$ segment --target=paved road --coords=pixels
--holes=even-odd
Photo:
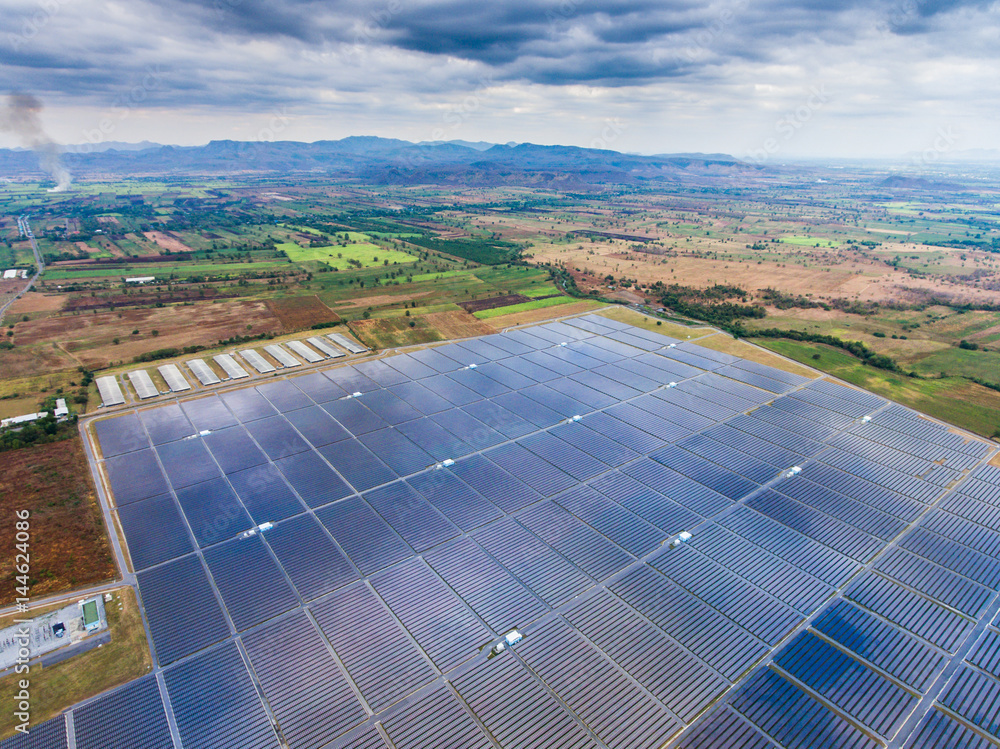
[[[36,266],[36,272],[21,291],[0,307],[0,322],[10,306],[20,298],[24,294],[31,289],[36,281],[44,271],[44,263],[39,250],[28,221],[29,217],[26,215],[17,219],[19,227],[28,238],[32,247],[35,258]]]

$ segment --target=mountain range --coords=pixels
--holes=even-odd
[[[220,140],[202,146],[186,147],[146,143],[136,144],[104,143],[96,147],[70,146],[61,154],[66,167],[77,177],[131,176],[135,177],[315,174],[334,178],[357,179],[373,184],[514,185],[580,190],[594,185],[711,181],[721,176],[750,175],[760,169],[725,154],[665,154],[650,156],[621,153],[613,150],[559,146],[451,141],[418,143],[370,136],[353,136],[339,140],[308,143],[291,141],[255,142]],[[36,154],[22,149],[0,149],[0,177],[38,177],[42,174]]]

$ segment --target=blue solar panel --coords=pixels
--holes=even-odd
[[[906,685],[920,692],[926,692],[946,663],[946,658],[937,650],[920,639],[887,624],[873,615],[843,600],[837,600],[821,614],[812,625],[814,629],[882,670]]]
[[[237,630],[241,631],[274,617],[298,605],[298,599],[284,574],[273,559],[258,536],[238,538],[205,550],[205,560]]]
[[[177,490],[177,497],[198,543],[202,548],[232,537],[249,528],[253,523],[227,482],[221,478]]]
[[[456,462],[451,469],[457,476],[505,512],[513,512],[541,499],[540,495],[531,488],[481,455],[473,455]]]
[[[138,417],[133,414],[128,414],[116,418],[103,420],[95,422],[96,435],[100,444],[102,454],[106,458],[149,447],[149,439]]]
[[[397,425],[420,417],[420,412],[416,410],[391,392],[384,389],[367,394],[360,400],[368,408],[390,425]]]
[[[105,463],[115,502],[119,506],[168,492],[168,487],[153,449],[146,449],[110,458]]]
[[[353,365],[354,369],[358,372],[366,376],[383,388],[398,384],[410,380],[408,376],[391,367],[388,362],[380,360],[375,360],[358,363]]]
[[[615,472],[601,477],[590,482],[591,487],[668,535],[673,535],[687,529],[692,529],[703,520],[699,515],[662,495],[629,476]]]
[[[273,415],[278,412],[260,393],[253,389],[246,388],[227,392],[220,394],[221,399],[240,421],[247,422]]]
[[[162,665],[191,654],[229,636],[230,630],[222,611],[210,586],[208,577],[197,556],[192,555],[175,560],[136,575],[142,602],[152,638],[152,643],[157,661]]]
[[[447,687],[441,685],[420,696],[400,712],[384,722],[383,727],[397,749],[435,749],[439,747],[451,747],[465,749],[492,749],[493,745],[457,699]]]
[[[276,461],[276,465],[305,503],[311,507],[317,507],[347,496],[352,493],[350,487],[313,452],[306,452]],[[324,449],[336,449],[335,444]]]
[[[453,409],[430,417],[434,422],[474,449],[479,450],[504,442],[507,438],[503,435],[472,416],[461,409]]]
[[[414,380],[433,375],[438,371],[422,363],[412,356],[407,354],[400,354],[386,358],[385,363],[394,369],[406,375],[409,379]]]
[[[412,556],[412,550],[373,509],[358,497],[352,497],[321,509],[316,514],[361,572],[366,575]]]
[[[545,542],[585,573],[596,580],[603,580],[635,561],[632,556],[605,537],[553,502],[549,501],[535,505],[519,513],[516,517],[518,522]]]
[[[286,417],[293,427],[315,447],[330,444],[350,437],[350,433],[321,408],[314,406],[287,413]]]
[[[280,381],[261,385],[256,388],[279,412],[289,412],[312,405],[313,401],[296,387],[298,379],[289,381]]]
[[[543,495],[550,496],[568,488],[576,483],[573,478],[550,463],[516,443],[511,443],[490,449],[484,455],[509,473],[516,473],[520,479]]]
[[[608,466],[590,455],[549,432],[541,432],[521,439],[518,443],[527,448],[532,452],[561,470],[577,481],[583,481],[608,470]]]
[[[384,607],[373,591],[365,583],[359,582],[334,594],[309,608],[351,677],[372,709],[380,711],[420,686],[431,681],[437,675],[431,665],[410,641],[405,632]]]
[[[774,663],[875,733],[885,738],[893,737],[916,704],[918,698],[811,633],[803,632],[798,635],[781,651]]]
[[[937,749],[941,747],[959,747],[963,749],[997,749],[998,744],[987,739],[951,716],[938,709],[930,709],[920,726],[911,736],[906,745],[906,749]]]
[[[310,600],[326,594],[356,579],[358,574],[343,553],[315,519],[307,514],[280,523],[262,535],[303,599]]]
[[[470,530],[499,517],[502,511],[452,473],[441,469],[436,469],[410,477],[407,482],[456,525],[464,531]]]
[[[451,409],[453,405],[448,401],[417,382],[409,382],[391,387],[391,392],[421,413],[427,415],[438,413]]]
[[[156,448],[167,476],[175,490],[221,476],[219,467],[201,439],[190,439],[162,445]]]
[[[0,749],[67,749],[68,744],[66,722],[66,716],[61,715],[38,724],[32,725],[27,733],[15,732],[13,736],[6,739],[0,740]]]
[[[456,458],[474,451],[472,447],[433,421],[427,418],[423,418],[400,425],[396,429],[406,438],[426,452],[435,461],[441,461]]]
[[[484,400],[464,407],[463,410],[485,424],[509,438],[513,439],[529,434],[537,429],[539,425],[533,421],[529,421],[517,412],[510,410],[499,403],[491,400]],[[560,419],[557,415],[555,420],[544,425],[550,425]],[[525,399],[530,403],[534,402]]]
[[[321,637],[303,612],[297,613],[244,635],[243,641],[266,698],[278,721],[283,735],[290,746],[306,749],[317,749],[365,720],[367,715]]]
[[[267,462],[267,458],[257,446],[243,427],[239,426],[211,432],[204,437],[204,441],[223,472],[227,474],[243,470]]]
[[[355,436],[387,427],[388,423],[363,405],[364,395],[357,398],[347,398],[326,403],[322,407],[352,434]]]
[[[413,359],[433,369],[437,372],[441,373],[455,370],[459,367],[458,363],[434,349],[424,349],[407,354]]]
[[[586,575],[549,547],[512,520],[508,518],[496,522],[473,534],[473,539],[551,607],[555,607],[584,591],[594,583]]]
[[[879,743],[842,718],[827,709],[823,703],[801,691],[772,670],[762,669],[749,680],[730,701],[731,706],[773,738],[779,745],[788,749],[813,749],[817,747],[836,747],[840,749],[878,749]]]
[[[640,557],[656,548],[667,538],[667,534],[630,512],[589,486],[581,485],[557,496],[554,501],[634,556]]]
[[[1000,740],[1000,682],[967,666],[962,666],[939,698],[942,705],[995,738]]]
[[[360,436],[359,440],[373,453],[381,457],[382,461],[397,475],[404,476],[424,469],[436,463],[434,457],[420,448],[396,428],[388,428]]]
[[[120,522],[124,531],[133,568],[137,570],[146,568],[193,551],[194,547],[181,513],[172,497],[168,495],[162,495],[119,507],[118,513]]]
[[[461,406],[480,400],[482,396],[469,388],[446,375],[441,374],[421,380],[421,384],[447,400],[454,405]]]
[[[493,637],[465,604],[431,570],[422,560],[415,558],[371,578],[372,586],[440,670],[445,671],[475,655],[483,644]]]
[[[354,367],[350,366],[331,369],[325,373],[329,379],[340,387],[347,393],[361,392],[364,393],[379,389],[379,385]]]
[[[503,633],[516,626],[524,626],[540,616],[547,610],[546,606],[507,570],[468,537],[464,537],[426,553],[424,559],[465,602],[496,633]]]
[[[510,391],[508,387],[495,380],[480,374],[477,368],[476,370],[471,369],[463,369],[444,375],[448,378],[484,398],[492,398]],[[445,397],[450,397],[444,393]]]
[[[586,420],[556,426],[548,432],[609,466],[616,467],[639,457],[639,453],[590,428],[590,424],[595,422],[589,416]]]
[[[169,404],[158,408],[144,410],[139,412],[139,418],[148,433],[153,445],[159,445],[193,435],[196,431],[187,418],[178,404]]]
[[[277,749],[280,745],[241,656],[235,644],[228,643],[216,649],[166,671],[164,677],[177,723],[178,730],[185,749],[205,749],[221,747],[239,747],[243,749]]]
[[[403,481],[398,481],[365,494],[364,498],[396,531],[413,549],[420,553],[459,534],[460,530],[450,522],[423,497]]]
[[[518,390],[536,385],[536,380],[535,380],[522,373],[494,361],[495,362],[488,362],[480,366],[477,371],[482,375],[491,379],[512,390]],[[517,366],[517,360],[511,360],[510,364]]]
[[[103,695],[73,711],[75,741],[77,749],[131,749],[136,746],[145,749],[174,749],[163,704],[155,677],[147,676],[136,680],[108,694]],[[31,734],[37,729],[32,726]]]
[[[332,381],[324,374],[320,372],[314,372],[307,375],[297,377],[291,380],[296,387],[307,395],[316,403],[323,403],[343,397],[348,392]]]
[[[278,470],[273,464],[264,464],[253,468],[228,475],[227,477],[242,503],[257,524],[276,521],[303,512],[305,508],[292,492]]]
[[[238,423],[236,418],[219,398],[213,396],[189,401],[182,401],[181,407],[197,431],[219,429],[232,426]]]
[[[358,491],[364,491],[397,478],[396,474],[391,470],[370,451],[355,438],[319,448],[320,454]]]

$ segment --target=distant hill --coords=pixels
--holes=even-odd
[[[908,177],[897,175],[893,175],[883,180],[879,186],[897,189],[935,191],[962,191],[968,189],[960,184],[951,182],[932,180],[920,177]]]
[[[222,140],[195,147],[108,143],[95,150],[67,150],[63,160],[74,175],[187,176],[312,173],[338,178],[358,178],[378,184],[435,184],[483,186],[512,185],[577,189],[606,184],[640,184],[650,182],[705,182],[724,177],[756,173],[760,169],[723,154],[692,154],[644,156],[599,149],[528,144],[495,144],[454,141],[422,143],[368,136],[354,136],[335,141],[299,142],[251,142]],[[36,156],[28,150],[0,150],[0,177],[42,177]]]

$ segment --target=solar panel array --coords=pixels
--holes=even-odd
[[[698,747],[933,746],[940,736],[958,737],[954,746],[1000,744],[1000,628],[992,626],[1000,608],[1000,470],[985,464],[994,449],[865,392],[806,378],[593,315],[344,366],[98,421],[96,431],[148,622],[159,676],[183,746],[399,747],[478,746]],[[520,645],[492,658],[488,647],[514,626],[525,635]]]

